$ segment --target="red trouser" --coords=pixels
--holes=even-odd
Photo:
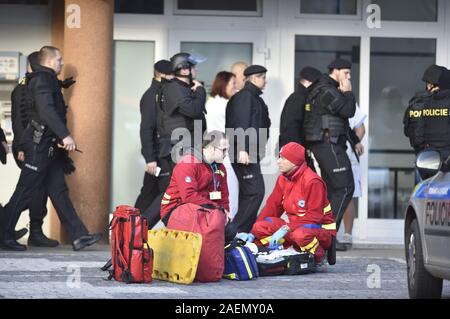
[[[320,262],[323,258],[325,254],[325,250],[331,246],[332,238],[332,232],[321,228],[313,229],[305,228],[300,225],[296,225],[293,223],[287,223],[283,219],[276,217],[270,217],[261,221],[257,221],[254,225],[251,232],[257,239],[254,243],[261,245],[260,239],[270,236],[282,226],[287,224],[292,230],[284,237],[285,241],[283,245],[285,248],[293,245],[296,250],[307,251],[314,254],[316,262]]]

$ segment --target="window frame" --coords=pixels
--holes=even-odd
[[[173,15],[187,16],[191,15],[210,16],[218,16],[253,17],[257,18],[259,17],[263,17],[263,0],[256,0],[257,10],[253,12],[249,11],[245,11],[223,10],[194,10],[178,9],[178,0],[173,0]]]
[[[296,11],[295,19],[296,18],[318,19],[347,20],[362,20],[363,16],[362,12],[363,6],[363,2],[365,2],[365,0],[356,0],[356,14],[352,15],[346,14],[329,14],[307,13],[302,13],[301,10],[301,2],[304,0],[297,0],[295,5]]]

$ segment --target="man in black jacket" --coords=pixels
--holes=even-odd
[[[434,95],[439,98],[442,94],[441,90],[441,86],[445,86],[444,77],[444,73],[448,70],[444,67],[436,65],[432,65],[424,71],[422,79],[425,83],[425,91],[416,93],[414,97],[409,101],[409,105],[405,111],[403,122],[404,126],[404,135],[409,138],[411,146],[414,148],[416,155],[426,147],[429,142],[425,140],[425,117],[429,121],[435,121],[438,126],[442,117],[426,116],[423,111],[425,107],[430,106]],[[439,139],[446,139],[447,137],[444,133]],[[437,126],[433,125],[431,125],[435,129],[439,128]]]
[[[79,250],[96,242],[101,239],[101,234],[90,235],[77,214],[68,195],[68,189],[64,179],[63,164],[60,158],[60,148],[69,151],[75,151],[77,147],[66,125],[66,106],[61,91],[61,85],[56,76],[61,72],[63,61],[59,49],[49,46],[44,46],[39,52],[39,64],[30,76],[28,86],[37,112],[33,116],[28,127],[23,133],[22,142],[25,159],[17,186],[9,202],[5,207],[4,232],[0,242],[3,249],[21,251],[26,250],[26,246],[19,244],[14,237],[14,228],[23,210],[29,206],[34,191],[44,183],[54,206],[63,226],[68,233],[74,250]]]
[[[233,148],[233,152],[229,155],[232,160],[232,165],[239,182],[239,208],[232,222],[239,232],[249,233],[256,219],[259,208],[264,197],[265,190],[263,177],[261,171],[260,162],[265,155],[267,139],[269,138],[269,130],[271,123],[268,111],[268,107],[260,96],[266,84],[266,75],[267,69],[259,65],[251,65],[245,69],[246,82],[243,89],[238,92],[229,100],[226,110],[226,123],[227,133]]]
[[[320,71],[312,67],[305,67],[300,72],[297,90],[289,96],[284,105],[280,119],[280,124],[279,147],[280,149],[286,144],[290,142],[295,142],[304,146],[304,136],[303,125],[305,109],[304,109],[308,93],[308,88],[317,81],[322,75]]]
[[[12,126],[14,137],[12,145],[12,150],[17,166],[22,169],[25,156],[21,142],[23,133],[28,125],[31,118],[35,112],[32,99],[27,88],[27,84],[29,79],[29,75],[33,72],[33,68],[38,64],[38,56],[39,52],[36,51],[27,56],[27,73],[25,77],[21,79],[11,94],[11,100]],[[43,221],[47,213],[47,202],[48,194],[44,184],[36,189],[30,204],[26,209],[29,209],[30,221],[30,234],[28,240],[28,246],[55,247],[59,245],[58,241],[46,237],[42,230]]]
[[[327,186],[328,196],[338,229],[344,213],[352,197],[354,189],[354,184],[351,164],[346,152],[346,143],[349,133],[349,124],[348,119],[354,115],[356,108],[356,100],[350,83],[351,73],[351,62],[341,59],[336,59],[328,65],[329,73],[322,76],[319,80],[310,90],[305,108],[305,117],[304,124],[306,145],[313,153],[320,167],[321,175]]]
[[[203,131],[206,130],[205,110],[206,92],[202,84],[196,80],[196,64],[200,62],[193,56],[188,53],[182,52],[174,55],[171,59],[172,67],[175,77],[170,81],[163,83],[157,102],[157,132],[158,164],[161,169],[158,180],[161,189],[165,190],[169,184],[172,171],[179,157],[187,150],[194,146],[195,139],[201,145]]]
[[[157,142],[156,121],[156,106],[158,95],[163,84],[172,78],[172,65],[170,61],[166,60],[160,60],[154,64],[154,77],[151,84],[142,97],[140,102],[141,122],[140,128],[141,152],[146,162],[146,170],[141,191],[134,206],[144,213],[156,199],[159,207],[161,199],[157,197],[165,190],[159,190],[157,172],[158,168],[157,159],[157,150],[156,146]],[[159,209],[153,214],[147,211],[148,215],[146,215],[149,224],[149,228],[153,227],[159,219]]]

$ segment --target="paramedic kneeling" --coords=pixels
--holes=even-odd
[[[226,155],[229,148],[229,143],[225,134],[218,131],[212,131],[205,136],[203,140],[201,152],[194,149],[189,150],[180,160],[174,168],[170,183],[164,194],[162,199],[160,212],[162,221],[167,225],[171,212],[177,207],[183,204],[190,203],[212,208],[218,208],[224,210],[227,216],[227,226],[225,230],[225,240],[234,238],[235,232],[230,224],[228,187],[227,186],[226,170],[222,163]]]
[[[336,234],[336,226],[328,199],[326,186],[322,179],[306,165],[304,147],[297,143],[291,142],[281,148],[278,164],[281,175],[278,179],[275,187],[266,204],[253,227],[251,232],[257,239],[256,244],[261,244],[264,238],[271,236],[269,246],[276,246],[282,238],[286,239],[283,244],[285,248],[293,245],[295,249],[308,252],[314,254],[316,263],[324,263],[325,250],[329,249]],[[280,218],[283,212],[287,212],[288,222]]]

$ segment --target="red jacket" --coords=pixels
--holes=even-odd
[[[175,166],[172,174],[170,183],[162,199],[160,213],[161,219],[175,207],[185,203],[192,203],[200,205],[207,204],[211,204],[217,207],[222,207],[229,211],[228,186],[227,188],[226,168],[221,164],[217,164],[217,169],[214,173],[213,179],[213,167],[202,161],[194,155],[190,154],[182,157],[179,163]],[[210,192],[214,192],[214,177],[217,191],[221,192],[221,200],[210,200]]]
[[[311,224],[333,224],[334,220],[330,204],[327,198],[327,191],[326,186],[322,179],[304,163],[292,176],[288,177],[284,175],[279,176],[274,189],[261,213],[258,217],[258,222],[268,217],[280,217],[285,211],[289,219],[289,224],[293,224],[296,229],[296,225]]]

